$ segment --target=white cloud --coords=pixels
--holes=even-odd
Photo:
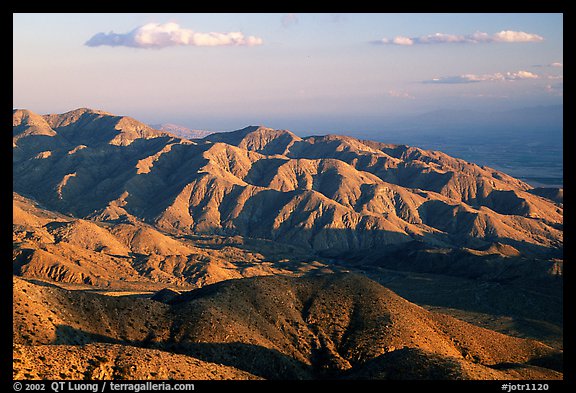
[[[437,33],[429,35],[413,38],[412,40],[419,44],[425,44],[446,43],[457,43],[466,42],[465,36],[461,36],[441,33]]]
[[[528,71],[520,70],[516,72],[497,73],[489,74],[467,74],[455,76],[440,77],[425,81],[423,83],[444,84],[450,84],[473,83],[491,81],[513,81],[520,80],[539,79],[538,75]]]
[[[536,34],[532,34],[520,31],[505,30],[494,34],[493,37],[494,41],[499,42],[538,42],[543,41],[543,37]]]
[[[414,43],[415,42],[411,39],[407,37],[398,36],[393,39],[393,43],[397,45],[413,45]]]
[[[514,73],[509,72],[504,75],[504,79],[507,80],[529,79],[538,79],[539,77],[538,75],[528,71],[521,70]]]
[[[262,44],[262,39],[254,36],[245,37],[243,33],[239,32],[232,32],[224,33],[216,32],[202,33],[180,27],[177,23],[167,23],[163,24],[155,23],[149,23],[133,30],[127,33],[119,34],[113,32],[107,33],[97,33],[84,44],[92,47],[105,45],[110,46],[124,46],[138,48],[163,48],[171,46],[253,46]]]
[[[537,64],[532,66],[532,67],[541,68],[563,68],[563,63],[559,62],[552,62],[554,63],[546,64]]]
[[[451,43],[470,44],[503,42],[507,43],[530,42],[539,42],[545,39],[539,35],[518,31],[504,30],[490,35],[484,32],[476,32],[472,34],[462,35],[458,35],[442,33],[437,33],[416,37],[412,37],[398,36],[392,39],[385,38],[376,42],[383,44],[408,45],[419,44],[438,44]]]

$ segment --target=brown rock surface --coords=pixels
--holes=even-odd
[[[41,116],[19,110],[14,113],[15,135],[19,136],[14,159],[14,187],[16,191],[35,198],[49,208],[81,218],[108,220],[130,217],[150,223],[173,234],[237,235],[262,238],[311,248],[316,251],[328,250],[346,253],[352,250],[368,250],[379,244],[400,244],[415,240],[430,245],[484,247],[496,242],[512,246],[521,253],[559,257],[562,247],[562,205],[529,192],[530,186],[501,172],[456,159],[439,152],[335,136],[301,138],[288,131],[251,126],[235,132],[213,134],[196,143],[162,133],[132,119],[83,108],[60,115]],[[22,132],[27,128],[41,127],[42,132]]]
[[[83,108],[62,114],[41,116],[26,110],[13,111],[13,238],[15,378],[237,379],[305,379],[324,378],[413,379],[557,379],[562,377],[563,190],[539,190],[494,169],[480,166],[437,152],[334,135],[301,138],[288,131],[253,126],[229,133],[212,134],[201,140],[184,140],[128,118]]]
[[[388,372],[414,357],[450,379],[470,379],[561,378],[561,352],[536,341],[515,338],[474,326],[445,315],[427,311],[401,298],[391,291],[362,276],[351,274],[330,274],[298,277],[273,276],[224,281],[177,296],[167,304],[137,296],[105,296],[82,291],[68,291],[52,286],[40,285],[14,278],[14,333],[15,351],[28,354],[26,359],[46,357],[57,345],[82,357],[93,357],[103,349],[124,353],[133,348],[140,358],[151,349],[174,352],[211,363],[219,363],[268,379],[307,379],[325,376],[334,377],[352,375],[389,378]],[[246,378],[247,374],[232,375],[230,369],[217,371],[226,374],[219,377]],[[17,375],[30,367],[25,361],[15,366]],[[121,344],[125,346],[91,346],[92,343]],[[389,364],[389,354],[400,357]],[[65,346],[82,346],[82,352]],[[112,372],[113,363],[101,373]],[[185,360],[166,356],[175,362]],[[128,373],[127,378],[139,375]],[[408,370],[405,378],[412,377]]]

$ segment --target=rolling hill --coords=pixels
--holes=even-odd
[[[271,379],[355,378],[462,379],[561,379],[561,352],[536,341],[515,338],[474,326],[445,315],[427,311],[401,298],[391,291],[360,275],[343,273],[311,275],[299,278],[276,275],[224,281],[178,295],[164,303],[141,297],[99,295],[81,291],[67,291],[51,285],[39,285],[15,277],[14,310],[15,376],[27,374],[37,377],[57,375],[61,378],[73,378],[83,374],[95,379],[114,377],[133,379],[143,375],[152,379],[165,377],[168,370],[179,370],[178,364],[187,364],[180,377],[247,379],[256,377]],[[55,362],[55,350],[69,354],[64,362]],[[404,372],[396,373],[402,363],[410,363]],[[158,364],[147,364],[146,358],[153,359]],[[76,370],[67,367],[76,363]]]

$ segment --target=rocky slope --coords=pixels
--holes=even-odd
[[[164,303],[147,298],[131,296],[106,296],[80,291],[67,291],[51,285],[38,285],[18,278],[14,278],[14,335],[15,351],[14,376],[35,378],[56,375],[62,378],[73,378],[83,374],[95,379],[113,376],[125,378],[164,378],[170,370],[181,370],[177,377],[245,379],[259,377],[269,379],[358,378],[398,379],[557,379],[562,377],[561,362],[562,352],[535,341],[515,338],[467,324],[449,316],[427,311],[401,298],[391,291],[362,276],[350,274],[322,274],[303,277],[270,276],[225,281],[179,295]],[[55,351],[66,351],[66,361],[57,362],[62,353],[53,357]],[[183,371],[178,365],[187,365]]]
[[[80,346],[72,345],[38,345],[32,346],[15,344],[13,350],[14,362],[13,379],[36,380],[34,379],[51,380],[168,380],[172,379],[183,380],[256,380],[261,378],[235,368],[205,361],[189,356],[153,349],[149,349],[118,344],[98,343]]]
[[[13,202],[13,273],[20,276],[50,280],[62,283],[85,284],[101,288],[157,290],[167,285],[174,287],[192,288],[228,279],[284,273],[303,273],[311,270],[325,268],[327,264],[314,261],[308,253],[295,247],[278,245],[262,240],[216,237],[173,237],[137,220],[129,219],[112,222],[85,220],[47,210],[27,198],[14,193]]]
[[[14,191],[38,200],[48,208],[77,217],[108,221],[134,217],[172,234],[238,235],[275,241],[343,255],[351,251],[368,250],[384,245],[406,244],[415,241],[434,247],[485,249],[496,243],[504,244],[524,255],[543,257],[562,257],[562,206],[541,192],[532,193],[529,185],[495,170],[450,157],[442,153],[405,146],[391,145],[338,136],[300,138],[288,131],[251,126],[235,132],[213,134],[197,142],[179,139],[151,128],[132,119],[84,109],[64,114],[40,116],[24,110],[14,111]]]
[[[501,172],[447,156],[442,153],[339,136],[301,138],[287,131],[253,126],[192,141],[150,127],[133,119],[84,108],[58,115],[38,115],[26,110],[13,111],[13,170],[14,378],[243,379],[313,379],[317,378],[390,379],[554,379],[562,377],[563,190],[536,189]],[[444,313],[426,311],[365,277],[341,272],[362,273],[418,304]],[[550,346],[523,337],[545,340]],[[446,314],[469,320],[473,326]]]

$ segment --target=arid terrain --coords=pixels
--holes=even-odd
[[[331,135],[302,138],[288,131],[252,126],[234,132],[209,134],[202,139],[185,139],[128,118],[88,109],[79,109],[64,114],[39,115],[26,110],[13,111],[13,171],[14,379],[561,379],[563,375],[563,189],[537,189],[502,172],[448,156],[440,152]]]

